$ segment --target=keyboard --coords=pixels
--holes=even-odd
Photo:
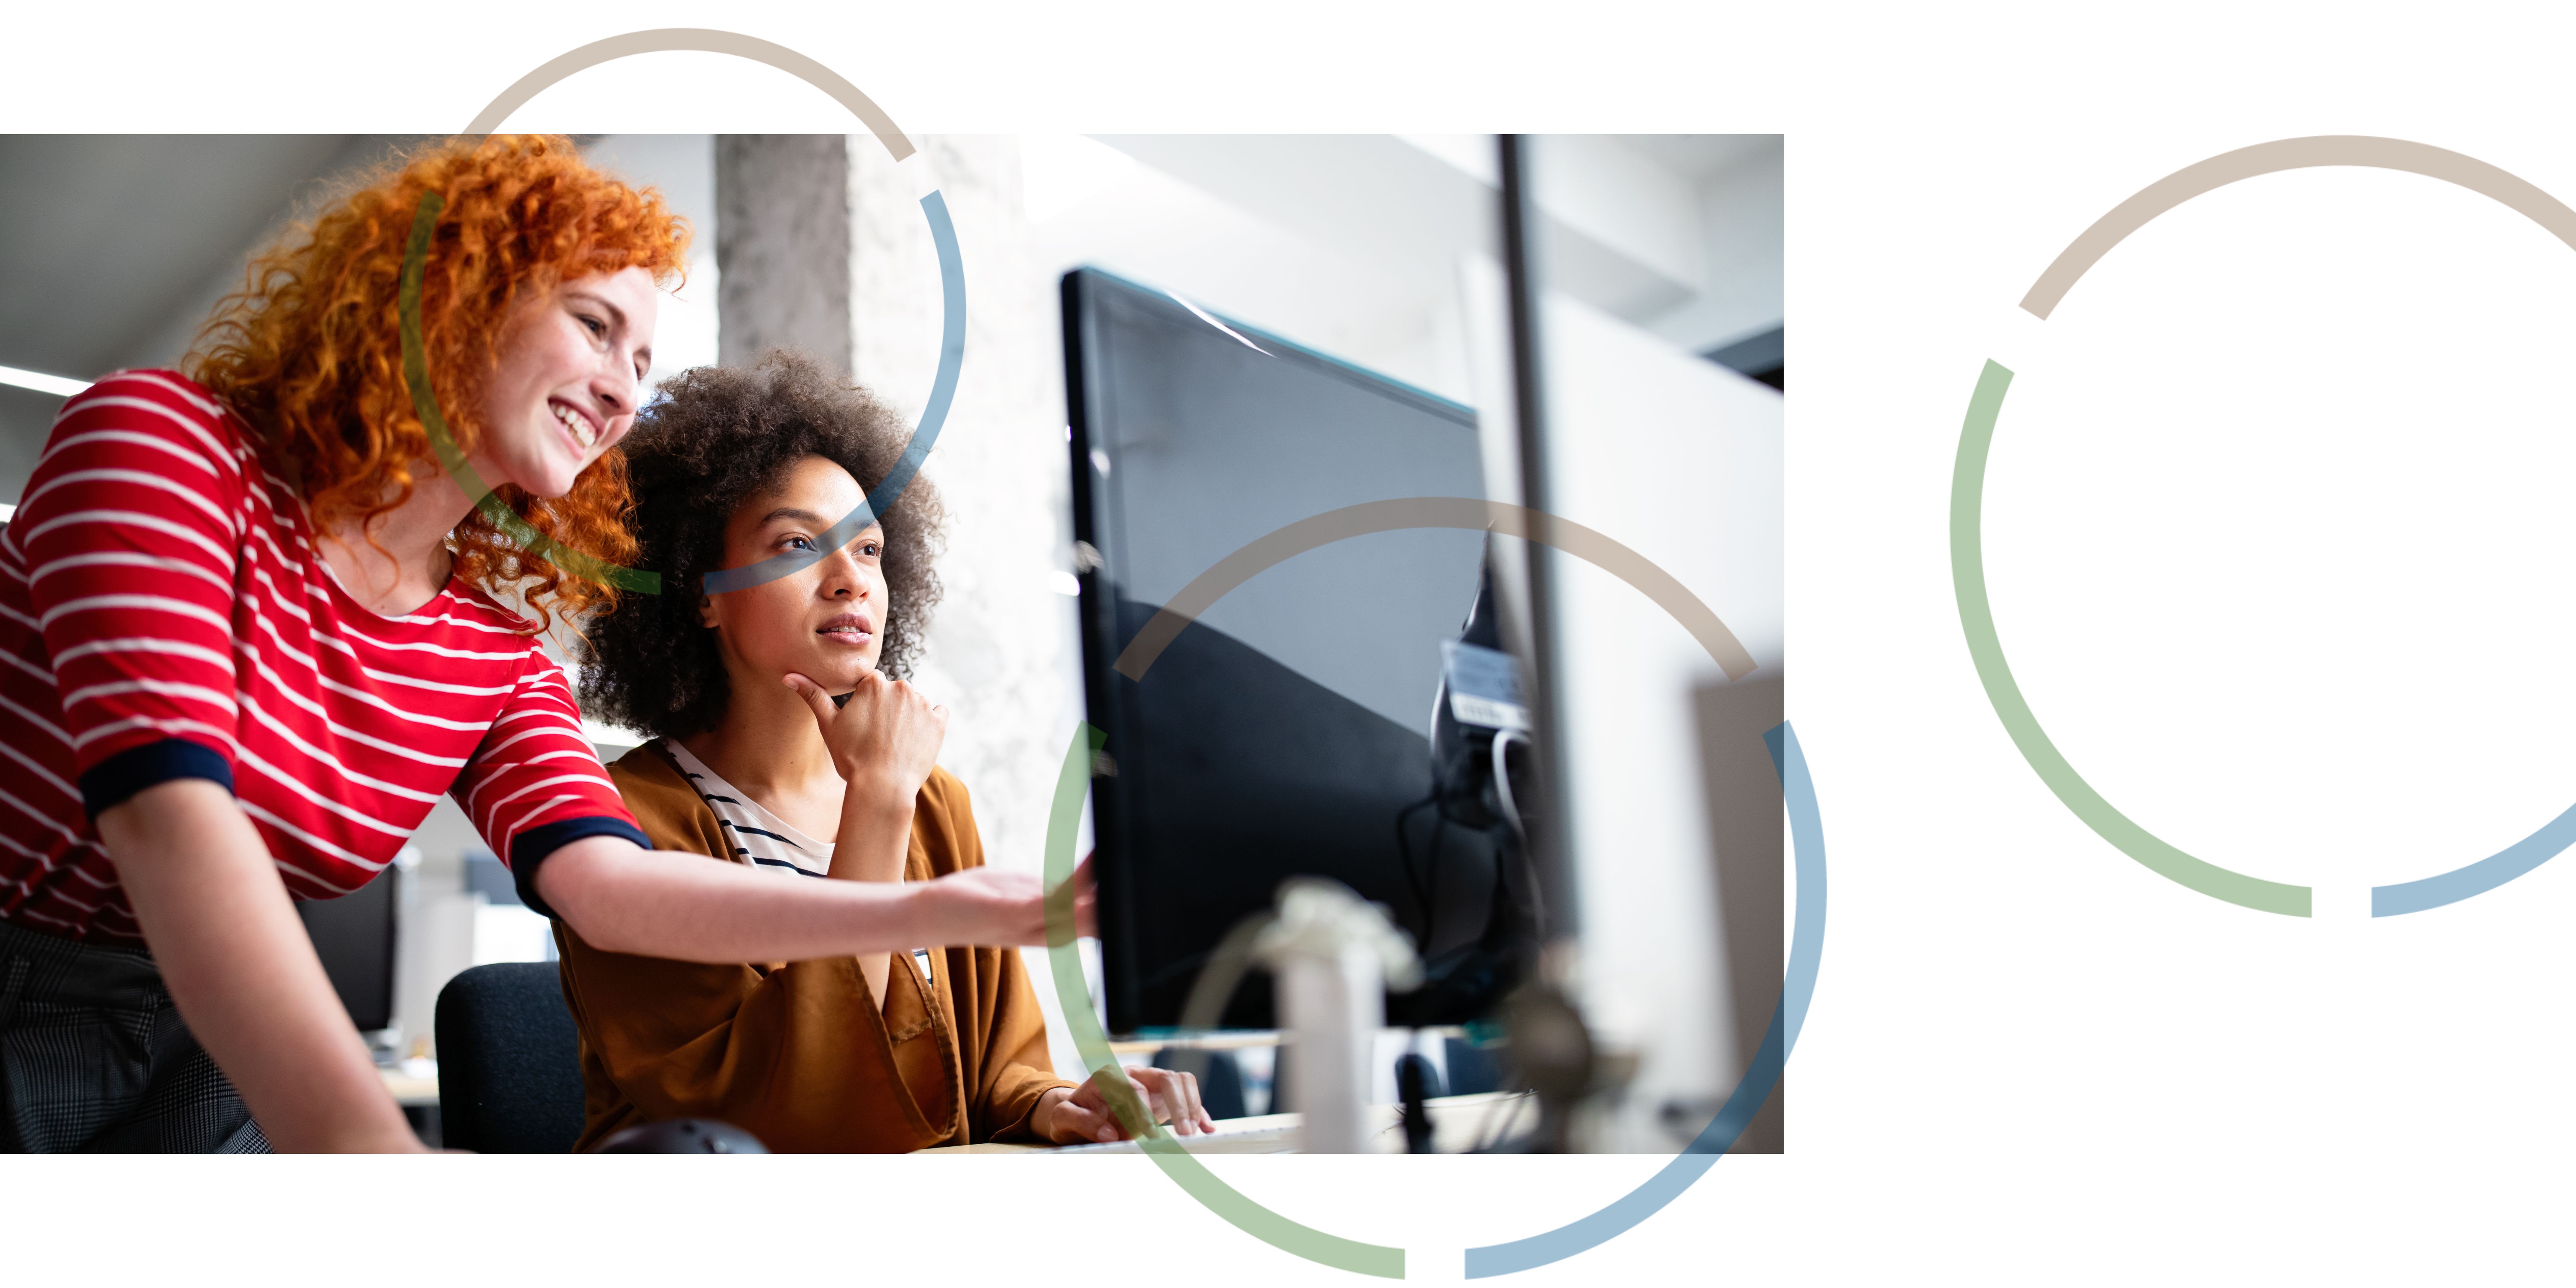
[[[1217,1121],[1215,1130],[1186,1136],[1172,1135],[1171,1140],[1191,1154],[1260,1154],[1296,1152],[1302,1121],[1302,1115],[1291,1113]],[[1058,1146],[1043,1152],[1054,1154],[1086,1153],[1143,1153],[1143,1142],[1131,1140]],[[1170,1132],[1167,1124],[1159,1130]]]

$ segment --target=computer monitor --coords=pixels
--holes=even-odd
[[[1235,588],[1178,636],[1138,681],[1112,670],[1122,649],[1177,590],[1243,545],[1296,521],[1356,503],[1413,496],[1482,497],[1484,473],[1471,409],[1092,269],[1062,279],[1082,642],[1089,720],[1108,735],[1092,791],[1108,1027],[1124,1034],[1174,1024],[1208,954],[1241,919],[1270,909],[1280,883],[1297,874],[1333,877],[1387,908],[1429,956],[1462,950],[1487,932],[1496,903],[1497,849],[1490,832],[1435,822],[1439,809],[1409,809],[1433,794],[1429,733],[1446,640],[1457,639],[1479,592],[1486,537],[1474,531],[1421,529],[1360,536],[1299,554]],[[1226,1027],[1274,1027],[1269,982],[1255,972],[1222,1015]],[[1426,1014],[1421,996],[1388,999],[1397,1023],[1456,1022],[1473,1015]]]
[[[399,871],[390,866],[353,892],[335,899],[298,901],[296,906],[325,971],[357,1028],[364,1033],[385,1029],[393,1024],[396,918]]]

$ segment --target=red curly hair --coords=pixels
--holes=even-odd
[[[557,135],[449,139],[397,159],[251,262],[246,287],[220,303],[185,362],[189,374],[265,435],[284,475],[300,488],[320,529],[355,521],[361,532],[409,499],[422,472],[441,469],[403,378],[397,296],[412,223],[425,192],[445,198],[426,263],[421,319],[431,385],[460,450],[472,454],[481,436],[479,394],[500,359],[500,341],[516,306],[568,280],[640,266],[661,286],[681,278],[690,231],[653,189],[632,189],[585,164],[570,141]],[[571,574],[517,547],[478,508],[450,533],[455,575],[488,592],[514,591],[544,627],[551,611],[575,620],[614,602],[614,588]],[[637,548],[623,521],[630,499],[622,452],[613,449],[581,473],[568,496],[545,500],[503,483],[495,494],[536,530],[563,546],[617,564],[630,562]]]

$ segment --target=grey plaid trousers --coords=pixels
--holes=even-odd
[[[0,1152],[267,1152],[269,1146],[237,1092],[184,1026],[152,959],[143,951],[79,943],[0,922]]]

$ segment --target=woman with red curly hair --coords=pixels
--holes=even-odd
[[[542,556],[558,547],[615,563],[632,556],[619,438],[632,426],[650,362],[658,286],[679,274],[688,230],[659,201],[591,170],[564,139],[497,137],[437,145],[336,203],[295,239],[253,262],[250,284],[211,320],[187,371],[120,371],[67,401],[0,547],[0,938],[0,1150],[419,1149],[380,1083],[290,904],[347,893],[378,874],[445,791],[514,871],[523,899],[606,950],[712,963],[811,959],[934,945],[1042,942],[1044,913],[1034,879],[982,870],[917,885],[770,881],[738,868],[652,852],[596,758],[563,673],[537,646],[544,622],[605,607],[617,592]],[[415,211],[439,197],[418,306],[430,384],[456,449],[513,527],[548,540],[526,549],[445,469],[406,384],[398,302]]]

